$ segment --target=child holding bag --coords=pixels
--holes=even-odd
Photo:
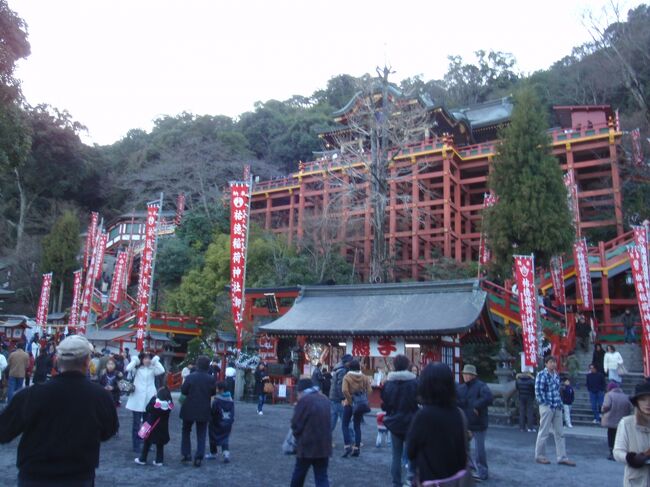
[[[156,458],[152,465],[160,467],[163,466],[164,456],[164,445],[170,441],[169,430],[169,415],[174,406],[171,394],[167,387],[163,387],[157,390],[156,396],[152,397],[146,407],[146,421],[141,428],[138,434],[144,441],[141,454],[134,461],[139,465],[146,465],[148,453],[152,445],[156,444]]]

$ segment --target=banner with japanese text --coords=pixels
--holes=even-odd
[[[479,257],[479,265],[485,265],[490,262],[491,258],[491,253],[488,247],[486,239],[485,232],[482,231],[480,240]],[[492,207],[497,203],[497,198],[494,193],[484,193],[483,210]]]
[[[588,311],[593,310],[593,296],[591,279],[588,258],[588,252],[585,238],[574,242],[574,263],[576,274],[576,279],[578,294],[578,296],[582,302],[580,306],[583,311]]]
[[[73,298],[68,321],[70,325],[75,325],[75,326],[79,324],[79,305],[81,293],[82,273],[82,269],[73,272],[73,293],[72,291]]]
[[[99,240],[94,267],[94,272],[95,280],[101,279],[103,272],[103,265],[108,238],[108,233],[102,232]]]
[[[174,222],[177,226],[181,224],[185,209],[185,204],[186,198],[184,193],[180,193],[177,198],[176,209],[175,221]]]
[[[563,265],[563,258],[560,256],[555,256],[551,258],[550,267],[550,271],[555,297],[559,305],[566,306],[566,298]]]
[[[96,212],[91,212],[91,220],[87,232],[86,241],[84,251],[83,269],[85,273],[86,269],[87,270],[89,263],[94,247],[97,229],[99,218],[99,214]]]
[[[640,130],[637,128],[631,131],[632,145],[632,155],[633,161],[635,165],[640,166],[644,164],[644,159],[641,144],[641,137]]]
[[[350,354],[355,357],[386,357],[384,358],[394,357],[399,354],[405,354],[405,341],[403,337],[396,337],[382,336],[380,337],[360,337],[348,338],[346,341],[346,353]]]
[[[518,294],[523,342],[523,347],[525,364],[533,367],[537,366],[538,361],[537,314],[537,295],[535,286],[534,263],[534,256],[514,255],[515,280],[519,291]]]
[[[89,319],[96,274],[96,270],[99,250],[104,233],[98,231],[93,246],[93,251],[91,255],[90,262],[84,278],[84,284],[81,297],[79,320],[79,331],[81,334],[85,334],[85,329]]]
[[[643,267],[644,274],[649,277],[650,275],[648,256],[648,227],[645,225],[641,226],[633,226],[634,243],[638,247],[641,257],[641,263]]]
[[[231,194],[231,207],[230,220],[231,224],[230,241],[230,258],[231,280],[230,285],[231,309],[234,323],[237,334],[237,348],[241,349],[245,300],[244,292],[245,286],[247,248],[247,239],[249,215],[250,188],[247,182],[230,182]]]
[[[128,260],[128,255],[126,251],[119,251],[117,256],[114,270],[112,280],[109,298],[109,305],[118,306],[124,298],[124,292],[126,285],[126,276]]]
[[[577,233],[580,234],[580,215],[578,195],[578,189],[573,170],[569,170],[563,177],[564,184],[567,191],[567,200],[569,208],[573,218],[573,222]]]
[[[36,324],[41,327],[43,332],[47,324],[48,311],[49,309],[50,293],[52,282],[52,272],[47,274],[43,274],[42,279],[42,283],[40,296],[36,316]]]
[[[149,316],[150,298],[153,264],[155,256],[156,237],[159,215],[160,205],[157,201],[156,203],[149,203],[147,207],[147,217],[145,227],[145,240],[144,247],[141,254],[139,279],[137,301],[136,324],[136,350],[143,351],[145,332]]]
[[[640,317],[642,328],[642,335],[644,374],[646,376],[650,375],[650,284],[650,276],[644,271],[641,250],[637,245],[628,247],[628,251],[634,284],[640,313]]]

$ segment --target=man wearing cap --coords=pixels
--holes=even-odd
[[[468,428],[472,433],[472,439],[474,446],[472,460],[474,472],[472,476],[479,481],[488,479],[488,468],[485,447],[485,441],[488,425],[488,407],[492,402],[493,399],[491,391],[485,383],[477,378],[477,370],[474,365],[466,364],[463,369],[462,374],[464,383],[459,386],[457,391],[459,407],[464,411],[468,422]]]
[[[560,377],[557,371],[557,360],[549,355],[545,360],[545,369],[538,373],[535,382],[535,395],[539,406],[540,424],[535,449],[535,459],[538,464],[551,464],[545,455],[546,441],[551,434],[553,434],[556,448],[556,453],[558,464],[570,466],[575,466],[575,463],[567,458],[565,440],[563,430],[563,406],[560,394]]]
[[[66,338],[59,345],[57,352],[58,367],[62,372],[48,382],[19,391],[5,410],[0,415],[0,443],[7,443],[22,434],[17,451],[18,487],[90,487],[94,485],[95,470],[99,463],[100,442],[108,440],[117,433],[119,424],[112,398],[107,391],[86,379],[93,346],[83,337],[74,335]]]
[[[315,487],[330,487],[327,473],[329,458],[332,452],[332,434],[330,424],[330,404],[326,397],[319,392],[319,388],[308,378],[303,378],[298,381],[296,388],[298,392],[299,400],[295,407],[291,423],[291,428],[296,440],[296,462],[290,486],[295,487],[302,487],[310,466],[314,468]]]

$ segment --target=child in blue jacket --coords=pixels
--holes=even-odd
[[[573,404],[575,395],[574,394],[574,390],[572,386],[569,377],[565,378],[561,387],[560,388],[560,394],[563,405],[564,415],[564,421],[565,425],[569,428],[573,428],[571,420],[571,405]]]
[[[235,413],[235,404],[225,382],[219,382],[217,385],[217,395],[213,401],[212,406],[212,417],[209,426],[209,432],[210,454],[206,455],[206,459],[215,459],[217,454],[218,447],[221,447],[224,463],[230,463],[229,439],[234,421]]]

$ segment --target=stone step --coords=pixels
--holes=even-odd
[[[642,350],[639,344],[619,344],[615,346],[616,350],[620,353],[623,358],[626,368],[631,371],[639,372],[643,370]],[[593,351],[593,346],[590,345],[589,351],[585,352],[578,347],[577,347],[575,355],[580,365],[581,370],[587,370],[590,363],[591,363]]]

